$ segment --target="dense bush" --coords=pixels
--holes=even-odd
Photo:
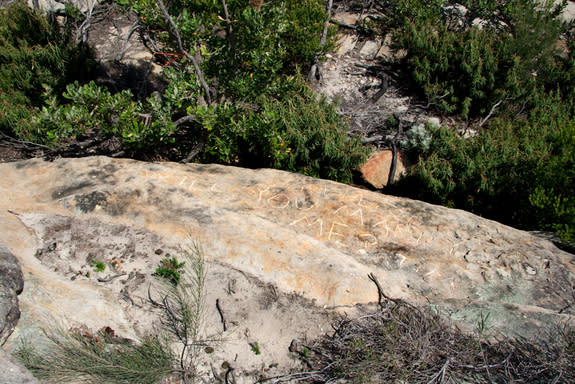
[[[498,103],[511,103],[529,100],[536,84],[548,84],[548,71],[553,71],[557,42],[565,28],[557,16],[565,5],[540,4],[533,0],[516,0],[504,1],[487,0],[478,2],[471,1],[463,2],[469,6],[466,16],[458,15],[460,24],[451,22],[440,2],[429,4],[412,4],[411,8],[398,5],[392,20],[388,20],[384,28],[393,26],[396,48],[408,50],[404,60],[410,69],[414,83],[430,105],[445,113],[458,114],[465,118],[484,116]]]
[[[137,102],[128,90],[114,94],[92,82],[82,85],[75,83],[66,86],[62,78],[57,85],[49,78],[36,77],[34,102],[22,102],[28,129],[19,128],[15,134],[27,140],[55,147],[65,146],[76,141],[114,138],[132,154],[143,153],[172,144],[181,159],[192,157],[204,161],[259,167],[271,167],[350,182],[352,173],[366,154],[356,138],[347,138],[345,121],[325,99],[316,97],[300,73],[312,63],[315,57],[333,45],[330,38],[324,46],[320,41],[326,17],[323,0],[304,0],[289,2],[269,1],[259,8],[250,7],[248,1],[174,1],[167,3],[143,0],[132,2],[118,1],[123,6],[135,10],[169,52],[181,53],[176,65],[165,67],[164,76],[169,84],[163,93]],[[55,59],[42,67],[51,76],[64,68],[68,62]],[[18,108],[8,107],[12,115],[20,113]],[[41,20],[40,16],[17,8]],[[52,69],[48,64],[63,66]]]
[[[171,32],[160,36],[176,51],[183,49],[196,57],[198,68],[188,58],[180,61],[181,68],[170,68],[165,71],[170,82],[164,94],[164,101],[172,106],[175,112],[193,117],[190,140],[203,149],[197,157],[203,161],[258,167],[271,167],[349,182],[354,170],[366,155],[357,138],[347,138],[345,121],[325,99],[317,97],[302,79],[301,71],[310,65],[315,57],[334,45],[329,38],[326,46],[321,46],[320,40],[326,16],[323,1],[309,0],[286,2],[273,0],[264,3],[259,9],[250,7],[248,1],[172,2],[166,8],[177,30],[177,34],[168,20],[156,6],[145,1],[137,1],[133,6],[150,26]],[[209,88],[209,96],[202,84],[202,76]],[[179,46],[178,33],[183,46]]]
[[[396,48],[407,49],[407,55],[403,60],[412,75],[413,83],[430,108],[455,118],[454,127],[428,128],[432,138],[430,142],[420,127],[411,130],[406,145],[417,162],[406,179],[393,188],[397,193],[471,211],[478,214],[527,229],[544,229],[559,233],[564,240],[575,240],[574,136],[574,74],[573,37],[568,25],[561,22],[558,16],[566,4],[538,3],[531,0],[471,0],[459,2],[466,7],[466,13],[446,7],[441,1],[417,2],[399,2],[379,26],[385,31],[394,32]],[[456,131],[459,124],[467,126],[478,133],[470,138],[460,137]],[[558,49],[560,39],[568,46],[561,53]]]
[[[575,219],[575,160],[575,117],[568,118],[552,114],[554,105],[558,110],[565,109],[565,102],[553,93],[539,100],[539,107],[534,110],[526,120],[497,118],[483,131],[475,137],[464,139],[453,130],[445,127],[430,129],[432,140],[427,150],[422,147],[418,148],[419,160],[410,173],[396,188],[397,193],[453,207],[460,208],[510,224],[529,229],[544,229],[558,232],[564,240],[574,241]]]
[[[67,101],[64,105],[59,103],[57,98],[48,88],[45,96],[46,104],[33,119],[35,128],[45,144],[54,145],[62,145],[68,140],[75,140],[81,137],[100,136],[104,138],[117,137],[124,146],[136,150],[143,150],[158,145],[164,144],[173,140],[171,136],[176,126],[172,123],[170,111],[154,96],[150,96],[143,102],[134,102],[131,91],[125,90],[113,95],[105,88],[97,86],[94,81],[82,86],[76,83],[68,85],[62,97]]]
[[[40,14],[32,10],[23,2],[17,1],[5,8],[0,9],[0,132],[34,141],[43,139],[31,123],[31,117],[34,113],[34,108],[42,104],[42,94],[46,85],[58,92],[62,92],[68,82],[89,76],[96,66],[90,58],[89,48],[77,46],[70,38],[70,34],[62,33],[55,21],[50,21]]]
[[[204,156],[204,161],[213,161],[231,164],[238,163],[249,166],[268,167],[287,170],[312,176],[326,178],[348,182],[352,181],[352,172],[366,157],[367,149],[363,148],[358,138],[348,137],[343,120],[334,106],[329,104],[324,98],[317,97],[301,77],[282,77],[257,99],[261,109],[256,111],[244,108],[234,108],[228,105],[220,105],[213,113],[213,124],[209,125],[210,133]]]

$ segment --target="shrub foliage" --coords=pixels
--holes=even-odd
[[[566,241],[574,240],[575,216],[573,172],[574,132],[573,75],[573,40],[571,25],[562,22],[559,15],[566,4],[540,3],[529,0],[485,1],[461,1],[467,8],[466,13],[456,13],[457,21],[453,21],[453,10],[448,10],[439,2],[419,3],[401,2],[380,25],[384,31],[393,30],[397,48],[406,49],[408,53],[403,60],[411,72],[413,82],[428,106],[438,112],[455,116],[459,123],[477,132],[470,138],[462,138],[453,127],[429,128],[432,141],[409,147],[417,163],[406,180],[394,187],[397,193],[467,210],[527,229],[543,229],[557,232]]]
[[[42,97],[45,84],[57,92],[62,92],[68,82],[89,76],[96,67],[86,46],[77,46],[69,33],[60,30],[57,23],[30,9],[24,2],[17,1],[5,8],[0,9],[0,132],[10,136],[16,136],[33,141],[44,141],[43,135],[37,132],[30,119],[35,113],[34,108],[42,105]]]
[[[120,5],[137,12],[167,53],[180,55],[176,62],[165,67],[164,76],[169,85],[162,95],[155,95],[144,100],[136,100],[128,90],[114,93],[92,82],[66,84],[64,79],[55,79],[52,75],[66,68],[69,63],[63,56],[61,46],[51,42],[58,40],[53,26],[22,5],[5,10],[5,18],[11,18],[11,13],[27,15],[21,26],[16,17],[11,30],[6,29],[7,41],[12,41],[10,48],[15,56],[26,54],[27,44],[34,45],[34,54],[44,59],[35,66],[43,77],[18,69],[18,73],[35,79],[35,83],[26,87],[30,94],[7,95],[6,100],[24,99],[6,109],[12,112],[4,118],[3,129],[29,141],[60,148],[82,140],[100,141],[114,138],[128,153],[136,156],[171,146],[178,160],[198,160],[258,167],[272,167],[350,182],[352,173],[366,153],[356,138],[347,138],[345,120],[337,112],[337,107],[314,95],[301,74],[311,65],[315,57],[333,46],[331,37],[322,45],[320,41],[326,17],[323,0],[269,1],[258,8],[250,7],[248,1],[174,1],[168,2],[143,0],[119,1]],[[20,39],[12,35],[19,29],[29,28],[30,18],[41,21],[42,31]],[[3,89],[22,89],[17,86],[7,85]],[[29,57],[25,55],[20,62],[30,62]]]

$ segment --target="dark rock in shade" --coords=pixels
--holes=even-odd
[[[39,384],[39,381],[24,367],[13,357],[5,351],[0,348],[0,384]]]
[[[18,299],[18,295],[23,291],[24,283],[23,276],[18,259],[12,253],[8,248],[0,243],[0,345],[4,344],[13,331],[20,317],[20,313]],[[0,348],[0,384],[35,384],[39,383],[30,372],[5,351]]]
[[[22,292],[24,284],[22,272],[18,260],[11,252],[8,248],[0,243],[0,345],[3,345],[12,332],[20,317],[20,314],[17,296]]]

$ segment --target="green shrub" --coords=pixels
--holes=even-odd
[[[165,103],[173,108],[175,115],[186,115],[194,118],[186,127],[188,144],[181,147],[181,153],[189,153],[193,147],[203,149],[198,157],[200,161],[259,167],[270,167],[343,181],[351,181],[352,172],[366,155],[357,138],[348,138],[345,130],[346,126],[334,107],[323,98],[316,97],[304,81],[300,72],[311,65],[315,57],[333,46],[333,30],[328,35],[327,44],[321,47],[320,40],[326,19],[325,4],[322,0],[266,1],[259,10],[250,7],[247,1],[177,1],[165,5],[179,32],[184,50],[195,56],[198,62],[199,72],[186,57],[179,60],[180,68],[168,68],[165,73],[170,82],[164,94]],[[132,6],[149,25],[171,33],[165,41],[173,49],[180,51],[173,29],[154,1],[138,0]],[[200,73],[210,87],[210,99],[206,96]]]
[[[558,232],[565,241],[572,241],[575,224],[575,181],[575,117],[569,111],[569,103],[561,99],[556,92],[538,97],[538,107],[533,110],[528,119],[495,119],[475,137],[465,139],[458,136],[454,130],[443,127],[431,130],[432,140],[428,150],[420,149],[418,162],[410,171],[408,177],[398,183],[395,193],[467,210],[506,223],[528,229],[544,229]]]
[[[480,25],[460,27],[450,24],[441,10],[443,1],[409,2],[388,3],[386,15],[379,23],[382,32],[393,32],[397,49],[407,49],[407,56],[403,60],[411,74],[415,88],[430,107],[454,117],[455,128],[430,128],[431,141],[419,127],[411,128],[402,146],[412,154],[417,162],[406,179],[388,189],[400,194],[463,209],[522,228],[551,230],[560,234],[563,240],[573,240],[575,224],[573,139],[575,111],[575,62],[574,58],[575,36],[572,28],[562,22],[559,16],[567,3],[541,2],[529,0],[464,0],[459,3],[467,7],[466,22],[482,18]],[[456,134],[457,123],[466,120],[463,124],[477,130],[477,136],[465,139]],[[565,40],[568,48],[559,54],[557,48],[559,39]]]
[[[43,104],[44,83],[58,93],[62,91],[68,81],[85,78],[93,73],[96,67],[88,48],[78,46],[73,42],[69,33],[60,31],[57,23],[32,10],[22,1],[16,1],[6,7],[0,8],[0,111],[0,132],[30,141],[42,142],[44,138],[37,132],[32,120],[36,108]]]
[[[131,91],[125,90],[113,95],[105,88],[96,85],[93,81],[81,86],[77,83],[69,84],[62,96],[68,102],[61,105],[52,91],[48,88],[45,95],[45,105],[33,120],[37,130],[44,143],[55,146],[64,144],[83,136],[117,137],[124,146],[133,150],[141,150],[172,142],[172,135],[176,126],[172,123],[170,110],[152,95],[143,102],[134,102]]]
[[[547,75],[554,72],[556,48],[556,43],[565,30],[558,16],[564,4],[554,8],[551,3],[541,6],[533,0],[514,0],[503,3],[488,0],[481,2],[467,2],[470,14],[484,17],[485,27],[474,26],[461,30],[451,28],[441,17],[441,2],[413,4],[413,8],[408,11],[399,6],[394,17],[400,17],[406,12],[404,25],[386,24],[394,27],[395,44],[397,49],[407,49],[407,55],[404,59],[412,74],[413,81],[430,105],[445,113],[461,115],[464,119],[487,115],[498,102],[508,103],[529,100],[534,92],[536,83],[548,86],[548,81],[556,81]],[[492,13],[486,13],[484,9],[491,9]]]
[[[553,109],[543,105],[545,117],[555,120],[551,123],[542,120],[544,128],[549,135],[548,150],[548,156],[537,163],[536,170],[537,174],[535,185],[530,191],[529,200],[533,210],[533,227],[557,232],[564,241],[575,242],[575,115],[567,120],[551,113]],[[557,98],[552,96],[557,102]]]
[[[265,94],[260,96],[257,101],[261,109],[257,110],[221,105],[213,109],[211,113],[203,112],[209,135],[202,160],[259,167],[268,167],[302,173],[307,175],[347,182],[352,180],[352,173],[366,157],[368,150],[362,147],[358,137],[348,137],[343,118],[339,115],[335,106],[328,103],[325,98],[316,96],[300,76],[281,78],[270,87]]]

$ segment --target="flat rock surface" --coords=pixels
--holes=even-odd
[[[0,384],[39,384],[40,382],[28,371],[13,357],[4,350],[0,348],[0,362],[2,369],[0,373]]]
[[[210,361],[235,361],[248,375],[272,375],[280,360],[282,369],[298,363],[286,352],[291,339],[302,333],[311,338],[328,331],[334,312],[351,311],[355,304],[377,301],[377,291],[366,275],[374,273],[387,296],[404,299],[415,304],[431,303],[439,312],[471,330],[487,312],[491,328],[509,335],[540,336],[546,326],[568,320],[574,315],[575,257],[532,235],[461,211],[359,189],[342,184],[274,170],[253,170],[215,165],[152,163],[96,157],[53,161],[32,160],[0,164],[0,243],[4,243],[21,261],[26,283],[21,299],[22,320],[16,330],[20,337],[32,332],[33,324],[54,322],[81,323],[95,330],[107,325],[128,338],[149,331],[158,315],[147,300],[150,277],[163,257],[175,255],[180,259],[188,238],[200,240],[208,260],[206,331],[222,332],[222,325],[215,304],[218,299],[229,325],[229,343],[209,356]],[[90,264],[94,260],[106,262],[106,271],[96,272]],[[248,345],[256,340],[265,352],[256,356]]]

